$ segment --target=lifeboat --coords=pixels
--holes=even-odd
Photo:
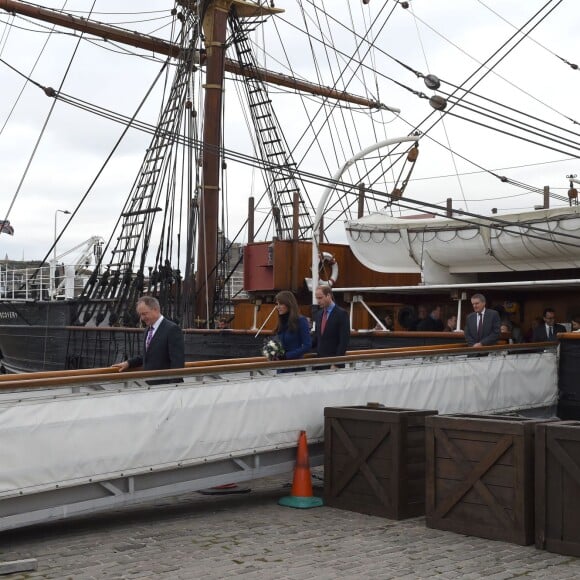
[[[476,274],[483,272],[535,271],[580,268],[580,246],[576,238],[580,233],[580,205],[563,208],[545,209],[529,212],[481,217],[458,216],[453,218],[425,217],[417,218],[395,218],[382,211],[345,223],[348,242],[357,259],[367,267],[382,273],[422,273],[424,284],[465,283],[476,280]]]

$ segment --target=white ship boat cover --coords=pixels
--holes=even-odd
[[[580,268],[580,245],[574,236],[580,235],[580,205],[564,208],[546,209],[529,212],[489,217],[489,219],[464,217],[415,219],[395,218],[385,213],[376,213],[345,223],[348,244],[359,261],[369,268],[384,273],[423,273],[424,284],[441,284],[473,281],[477,272],[529,271]]]
[[[129,381],[124,389],[118,383],[102,384],[103,390],[78,393],[51,391],[25,397],[21,393],[3,394],[0,400],[0,499],[43,492],[126,476],[199,464],[261,451],[296,446],[299,430],[306,430],[309,442],[322,441],[324,430],[324,407],[364,405],[372,400],[393,408],[436,409],[441,413],[494,413],[549,406],[555,403],[557,395],[556,348],[537,353],[499,353],[481,357],[443,356],[406,359],[361,361],[339,370],[280,374],[269,371],[264,374],[237,373],[200,379],[188,376],[183,384],[151,387],[141,382]]]

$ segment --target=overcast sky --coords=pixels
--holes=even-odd
[[[424,74],[431,73],[459,86],[515,32],[511,25],[519,27],[546,4],[557,8],[473,90],[477,93],[575,132],[580,128],[568,119],[580,119],[577,103],[580,73],[563,63],[561,58],[580,64],[577,24],[580,20],[580,3],[569,0],[559,3],[534,0],[411,0],[408,11],[397,5],[384,29],[373,31],[377,50],[367,54],[365,62],[377,68],[384,76],[367,75],[348,86],[354,93],[378,96],[383,103],[400,108],[402,115],[384,114],[387,136],[403,135],[432,111],[426,99],[421,99],[386,78],[390,77],[413,90],[433,94],[413,73],[386,57],[385,52]],[[22,78],[0,62],[0,219],[4,219],[16,192],[20,189],[9,216],[16,235],[0,235],[0,257],[40,259],[53,240],[56,210],[74,211],[122,131],[121,126],[57,102],[25,180],[19,185],[53,101],[32,85],[25,86]],[[535,187],[549,185],[564,196],[568,187],[565,175],[580,172],[577,161],[567,152],[551,151],[449,118],[420,143],[421,155],[407,195],[433,203],[442,203],[451,196],[455,206],[486,214],[495,206],[506,212],[532,208],[542,200],[536,195],[508,186],[480,171],[477,165]],[[58,88],[70,63],[62,91],[131,117],[161,66],[138,49],[124,55],[111,45],[81,41],[70,65],[78,39],[70,35],[47,35],[51,25],[34,26],[30,21],[0,13],[0,58],[41,84]],[[94,235],[108,236],[137,172],[150,137],[134,131],[129,134],[59,244],[59,253]],[[168,38],[172,2],[157,0],[137,4],[149,13],[135,16],[135,1],[99,0],[94,3],[95,19]],[[268,21],[253,40],[264,43],[272,57],[259,56],[266,66],[287,74],[277,34],[285,35],[284,46],[298,75],[316,81],[316,68],[311,59],[301,58],[309,41],[281,20],[275,25]],[[354,26],[361,34],[380,12],[380,22],[384,21],[383,0],[372,0],[365,6],[357,0],[317,2],[337,18],[331,40],[350,55],[355,45],[338,23]],[[231,205],[230,227],[235,230],[245,216],[248,195],[254,193],[252,172],[232,166],[228,175]],[[228,148],[243,151],[249,148],[243,118],[234,105],[227,104],[226,129]],[[282,107],[276,111],[291,141],[299,135],[304,122],[290,100],[279,98]],[[296,1],[277,0],[276,6],[287,9],[282,18],[303,28]],[[71,11],[89,10],[93,2],[68,0],[43,4]],[[154,93],[138,118],[152,122],[158,113],[159,101]],[[323,168],[314,153],[308,168],[329,176],[339,166]],[[363,133],[358,137],[362,148],[374,143],[375,135]],[[322,78],[331,84],[322,55],[317,64]],[[450,155],[437,141],[460,153],[464,158]],[[67,216],[57,213],[59,231]],[[236,89],[227,87],[226,98],[235,97]],[[303,0],[312,18],[317,13]],[[577,135],[568,137],[578,144]]]

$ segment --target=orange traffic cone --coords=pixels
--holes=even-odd
[[[293,483],[290,496],[283,497],[278,502],[280,505],[297,508],[309,508],[323,506],[323,499],[313,496],[313,492],[309,462],[307,440],[305,431],[301,431],[299,437],[296,462],[294,470]]]

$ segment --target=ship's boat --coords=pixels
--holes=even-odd
[[[422,273],[424,284],[449,284],[476,281],[479,273],[501,273],[517,271],[536,272],[567,270],[572,272],[580,267],[580,245],[574,241],[580,231],[580,206],[576,206],[548,209],[485,217],[460,216],[449,218],[438,217],[414,219],[395,218],[385,213],[376,213],[345,223],[350,246],[356,257],[367,267],[380,272]]]

